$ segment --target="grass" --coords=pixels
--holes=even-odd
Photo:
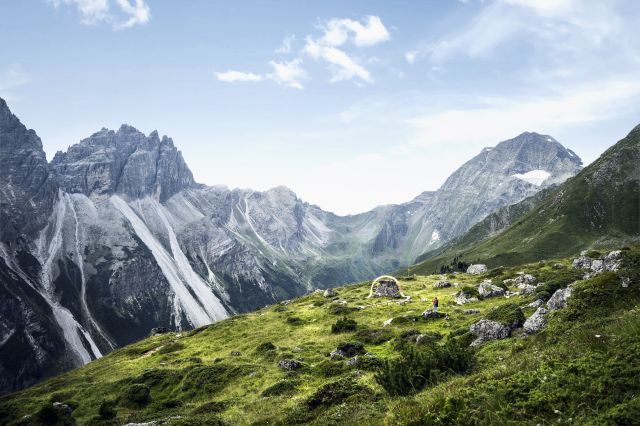
[[[455,305],[454,294],[464,287],[472,289],[489,276],[496,282],[515,277],[522,270],[545,281],[545,291],[563,287],[580,277],[570,267],[571,258],[493,269],[482,275],[416,276],[400,283],[411,300],[368,299],[368,282],[341,287],[339,297],[346,305],[329,302],[320,294],[312,294],[194,330],[151,337],[115,351],[103,358],[18,393],[0,398],[0,424],[37,424],[40,417],[53,415],[48,408],[55,401],[73,406],[73,416],[79,424],[121,424],[165,419],[167,425],[206,424],[250,425],[271,424],[468,424],[631,423],[640,416],[640,362],[637,354],[640,350],[640,249],[625,250],[625,268],[617,274],[608,273],[574,284],[574,295],[566,309],[550,313],[548,327],[538,335],[494,341],[470,351],[472,361],[458,356],[470,343],[469,326],[483,317],[518,324],[534,310],[526,306],[536,295],[488,298],[462,306]],[[396,366],[391,382],[409,381],[411,392],[388,391],[382,379],[386,366]],[[425,320],[421,317],[435,295],[439,298],[444,318]],[[289,372],[277,367],[282,359],[297,359],[304,366]],[[359,358],[357,362],[328,357],[337,347]],[[432,285],[445,278],[455,284],[448,288],[433,289]],[[620,284],[621,275],[633,277],[634,284],[624,289]],[[467,308],[480,309],[480,315],[464,315]],[[332,333],[332,325],[349,324],[338,333]],[[416,381],[415,377],[429,370],[428,380]],[[405,317],[384,328],[385,319]],[[553,266],[558,262],[568,267],[561,270]],[[402,378],[403,370],[416,372]]]

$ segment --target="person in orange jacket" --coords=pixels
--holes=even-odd
[[[432,302],[433,306],[433,311],[437,313],[438,306],[439,302],[437,297],[435,297]]]

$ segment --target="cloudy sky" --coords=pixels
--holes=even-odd
[[[306,201],[340,214],[359,213],[380,204],[406,202],[424,190],[436,190],[451,172],[484,148],[528,130],[552,135],[588,163],[640,122],[640,2],[604,0],[326,1],[10,0],[1,2],[0,95],[28,127],[38,130],[49,157],[101,128],[128,123],[147,133],[155,129],[173,138],[199,182],[262,190],[279,185],[289,186]]]

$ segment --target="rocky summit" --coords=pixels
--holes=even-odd
[[[60,152],[48,164],[40,139],[14,116],[3,99],[0,103],[0,196],[1,232],[0,268],[3,303],[0,319],[0,393],[20,389],[47,376],[85,363],[148,335],[152,329],[186,330],[312,291],[371,278],[413,262],[419,255],[456,237],[497,208],[507,206],[579,172],[581,159],[549,136],[527,133],[484,150],[457,170],[438,191],[424,193],[405,204],[382,206],[358,215],[340,217],[299,199],[290,189],[279,187],[263,192],[197,184],[172,139],[154,132],[147,135],[125,124],[116,131],[103,129]]]

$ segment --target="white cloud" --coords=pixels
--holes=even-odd
[[[283,62],[269,61],[273,69],[273,73],[268,75],[269,78],[279,84],[284,86],[299,89],[304,89],[301,81],[307,77],[306,71],[301,67],[302,61],[301,59],[297,59],[287,62]]]
[[[354,77],[357,77],[366,82],[372,83],[373,79],[368,71],[352,59],[343,51],[334,47],[320,44],[308,36],[304,51],[314,59],[322,59],[331,64],[330,68],[332,73],[331,83],[343,80],[348,80]]]
[[[589,50],[610,36],[614,35],[620,26],[619,18],[613,12],[612,2],[594,2],[585,7],[583,2],[572,0],[494,0],[485,6],[465,24],[429,43],[424,43],[418,50],[415,58],[428,57],[432,62],[442,63],[458,57],[478,58],[490,56],[506,43],[515,40],[533,47],[540,46],[540,53],[550,55],[555,53],[559,56]]]
[[[364,24],[350,19],[331,19],[323,28],[325,34],[320,40],[321,43],[330,46],[340,46],[349,41],[358,46],[371,46],[389,40],[390,34],[378,16],[366,16]]]
[[[407,121],[417,132],[411,144],[421,146],[440,144],[446,145],[457,144],[474,144],[483,146],[489,141],[503,140],[527,130],[551,134],[556,130],[563,130],[571,126],[597,122],[614,118],[630,110],[640,99],[640,79],[636,78],[621,78],[568,88],[557,94],[543,98],[527,97],[516,99],[497,98],[493,99],[485,99],[483,104],[464,108],[454,108],[412,118]]]
[[[129,16],[127,20],[118,24],[116,24],[118,28],[128,28],[140,24],[147,23],[150,19],[150,10],[143,0],[130,0],[134,2],[132,3],[128,0],[117,0],[118,4],[124,13]]]
[[[258,82],[263,80],[263,76],[254,73],[237,71],[233,70],[230,70],[225,72],[217,72],[215,73],[218,80],[225,82]]]
[[[281,45],[276,49],[275,49],[274,53],[282,54],[286,54],[291,52],[292,50],[292,45],[296,38],[295,35],[287,35],[283,40]]]
[[[146,23],[150,20],[150,9],[144,0],[114,0],[118,8],[112,9],[110,0],[49,0],[57,8],[63,5],[75,6],[81,17],[81,22],[86,25],[95,25],[103,22],[111,25],[115,29],[123,29]]]
[[[405,57],[406,61],[410,64],[412,64],[416,61],[418,53],[418,51],[414,50],[413,50],[405,53]]]

